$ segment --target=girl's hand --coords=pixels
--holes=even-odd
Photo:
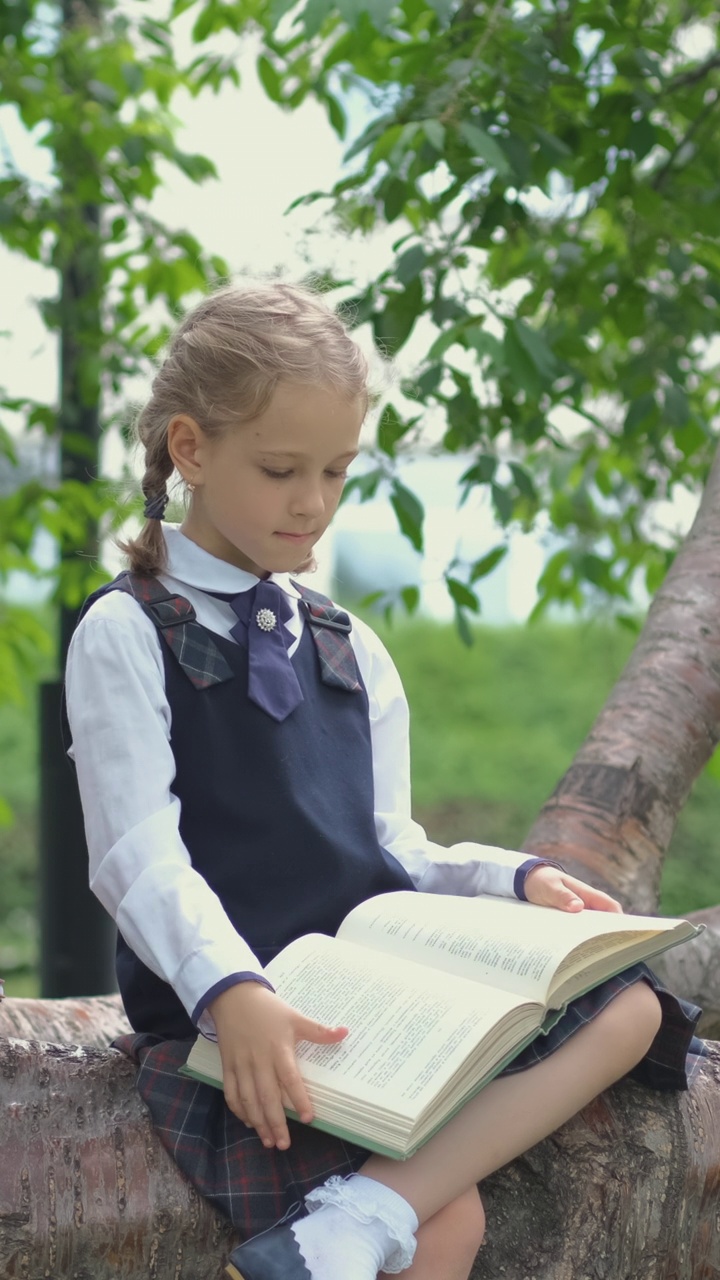
[[[216,997],[208,1007],[215,1023],[223,1069],[223,1085],[227,1105],[245,1124],[256,1129],[265,1146],[287,1149],[291,1143],[283,1106],[296,1112],[304,1123],[313,1119],[313,1109],[297,1065],[295,1046],[300,1039],[322,1044],[338,1043],[349,1033],[346,1027],[330,1028],[305,1017],[260,983],[248,981],[233,986]]]
[[[587,907],[594,910],[622,913],[622,906],[615,899],[556,868],[545,865],[541,865],[530,870],[525,879],[524,891],[528,901],[538,905],[546,906],[569,912],[578,912]]]

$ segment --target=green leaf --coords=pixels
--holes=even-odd
[[[519,342],[530,357],[538,372],[544,380],[549,380],[555,377],[557,372],[557,362],[551,349],[538,331],[532,328],[519,318],[510,322],[513,331]]]
[[[374,315],[372,320],[375,339],[381,349],[389,350],[393,355],[401,348],[409,336],[422,309],[422,281],[417,277],[401,292],[389,294],[383,311]]]
[[[637,121],[632,122],[628,131],[626,139],[626,145],[633,150],[638,161],[643,159],[652,149],[655,145],[657,138],[656,128],[647,117],[643,116]]]
[[[470,582],[473,583],[484,577],[488,576],[495,568],[506,556],[509,549],[507,545],[499,545],[486,555],[475,561],[471,568],[470,575]]]
[[[477,356],[481,359],[486,356],[490,357],[492,363],[500,364],[502,353],[502,343],[497,337],[479,326],[474,325],[465,331],[464,336],[465,344],[476,352]]]
[[[509,523],[512,518],[514,509],[514,503],[512,495],[509,490],[494,482],[491,485],[491,492],[493,505],[502,524],[505,525]]]
[[[438,119],[428,119],[423,122],[423,127],[426,138],[436,152],[442,155],[444,151],[446,132],[444,125]]]
[[[474,636],[465,614],[461,608],[456,605],[454,613],[454,617],[455,625],[461,640],[467,647],[472,647],[474,643]]]
[[[708,434],[696,420],[690,420],[684,426],[673,429],[673,439],[685,458],[690,458],[699,451],[706,448],[708,441]]]
[[[385,471],[380,467],[360,475],[351,477],[344,486],[341,503],[346,502],[352,493],[358,493],[362,502],[374,497],[381,482],[385,477]]]
[[[518,492],[523,496],[533,501],[537,498],[536,490],[531,477],[527,471],[517,463],[511,462],[510,467]]]
[[[487,484],[493,480],[498,465],[497,458],[493,455],[483,453],[469,469],[464,472],[460,479],[460,483],[466,486],[468,490],[472,487],[479,484]]]
[[[477,598],[469,586],[452,576],[446,575],[445,579],[450,596],[458,607],[466,608],[477,614],[480,610],[480,605]]]
[[[385,407],[378,428],[378,444],[382,451],[392,457],[395,453],[395,447],[397,443],[417,420],[413,418],[412,422],[405,422],[399,415],[393,405],[389,403]]]
[[[273,102],[283,103],[282,79],[275,67],[266,55],[262,54],[257,61],[258,76],[267,95]]]
[[[630,405],[625,418],[623,429],[625,435],[631,435],[656,411],[656,401],[653,393],[649,392],[643,394]]]
[[[496,139],[475,124],[468,121],[461,121],[458,127],[459,133],[475,155],[481,158],[502,177],[508,177],[512,172],[510,164],[499,143]]]
[[[206,0],[200,10],[200,12],[193,26],[191,36],[193,42],[200,43],[204,40],[215,30],[218,13],[218,6],[215,0]]]
[[[401,531],[408,539],[413,547],[420,553],[423,549],[423,531],[424,507],[415,494],[406,488],[399,480],[393,479],[390,500],[396,515]]]
[[[408,196],[408,188],[405,182],[392,175],[383,185],[383,194],[385,217],[389,223],[399,217],[403,210]]]
[[[395,269],[396,278],[403,284],[408,284],[417,277],[428,262],[426,251],[423,245],[414,245],[404,252],[398,260]]]
[[[341,140],[344,140],[347,132],[347,117],[343,107],[339,99],[331,94],[323,95],[323,100],[327,108],[329,121],[334,131]]]
[[[514,323],[510,322],[506,327],[503,343],[502,352],[504,361],[516,387],[525,391],[530,397],[534,398],[541,395],[546,385],[546,381],[539,375],[536,364],[529,354],[526,345],[520,342]]]
[[[276,27],[284,16],[294,7],[296,0],[272,0],[270,7],[270,26],[272,30]]]
[[[685,391],[677,384],[673,383],[664,390],[663,419],[672,427],[683,427],[690,417],[690,405]]]
[[[414,585],[409,585],[401,590],[400,594],[407,613],[411,615],[416,612],[420,601],[420,590],[418,586]]]

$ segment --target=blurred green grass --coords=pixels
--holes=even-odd
[[[466,838],[516,848],[522,841],[537,812],[573,758],[621,670],[632,647],[632,637],[617,627],[589,624],[505,628],[477,627],[474,647],[464,648],[452,627],[421,620],[397,620],[389,627],[371,618],[399,666],[412,709],[411,736],[415,814],[440,844]],[[31,994],[36,990],[37,952],[37,769],[36,696],[29,687],[26,705],[5,707],[0,718],[0,792],[14,808],[14,825],[0,830],[0,970],[12,994]],[[700,779],[678,825],[665,866],[660,910],[679,915],[720,901],[720,857],[717,835],[720,806],[720,785],[708,776]]]

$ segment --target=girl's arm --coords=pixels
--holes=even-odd
[[[77,630],[70,647],[66,680],[68,712],[89,849],[91,886],[140,960],[174,988],[190,1016],[205,1031],[213,1032],[211,1017],[202,1014],[206,997],[217,985],[253,972],[262,980],[262,965],[233,927],[216,895],[193,867],[179,832],[179,802],[171,790],[176,770],[170,743],[170,711],[165,694],[163,662],[156,630],[134,601],[122,592],[112,592],[94,604]]]
[[[369,698],[375,793],[375,825],[380,844],[405,867],[419,890],[428,892],[476,896],[483,893],[524,898],[525,879],[531,869],[549,863],[519,852],[467,841],[446,848],[429,840],[423,828],[412,819],[411,806],[408,704],[398,672],[389,654],[375,633],[359,619],[353,618],[352,641]]]

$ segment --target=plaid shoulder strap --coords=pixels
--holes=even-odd
[[[311,632],[320,663],[322,682],[349,692],[359,692],[362,687],[356,657],[349,637],[352,627],[348,614],[333,604],[328,598],[298,583],[292,582],[300,595],[304,613]]]
[[[120,575],[111,586],[132,595],[157,628],[159,634],[173,653],[182,669],[195,688],[201,690],[233,678],[233,671],[208,631],[197,622],[194,608],[183,596],[169,594],[155,577],[126,572]]]

